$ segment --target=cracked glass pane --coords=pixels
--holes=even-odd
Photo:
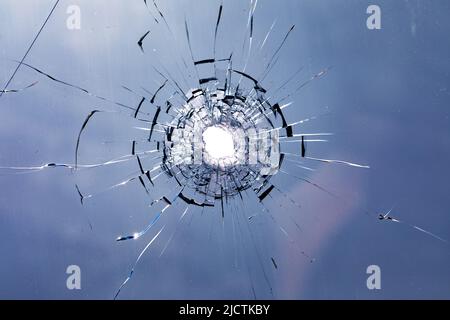
[[[449,156],[447,95],[449,46],[429,43],[449,25],[439,8],[447,3],[424,4],[418,1],[379,2],[378,6],[350,0],[339,5],[332,1],[135,1],[27,1],[23,4],[7,0],[0,11],[0,112],[2,136],[0,159],[2,234],[11,241],[1,244],[8,263],[0,268],[6,287],[0,298],[148,298],[191,299],[372,298],[364,277],[371,264],[398,275],[398,285],[383,296],[404,298],[449,297],[448,287],[433,287],[427,280],[434,274],[449,280],[447,196],[443,190]],[[76,265],[82,272],[82,290],[66,290],[66,267]],[[423,267],[429,260],[440,258],[443,265]],[[417,265],[401,277],[404,264]],[[416,246],[427,248],[419,256]],[[411,288],[411,278],[419,283]]]

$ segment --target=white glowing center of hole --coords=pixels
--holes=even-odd
[[[217,126],[211,126],[206,129],[203,133],[204,148],[208,155],[214,159],[220,159],[232,157],[235,155],[234,143],[232,134],[225,129]]]

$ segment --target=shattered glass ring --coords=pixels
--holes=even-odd
[[[237,90],[215,88],[217,89],[194,89],[186,104],[181,107],[177,116],[166,129],[165,139],[163,143],[163,168],[167,175],[174,178],[180,186],[187,186],[207,197],[207,203],[213,204],[214,200],[225,196],[229,197],[234,196],[247,189],[259,181],[266,181],[278,170],[280,159],[278,133],[269,117],[265,115],[264,103],[250,96],[244,96]]]

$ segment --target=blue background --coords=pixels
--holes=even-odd
[[[382,9],[382,30],[366,29],[366,9],[373,1],[279,1],[259,0],[255,13],[254,48],[247,71],[258,75],[291,25],[295,26],[275,68],[263,83],[266,88],[274,88],[300,67],[305,67],[296,80],[299,84],[326,67],[333,67],[326,76],[313,82],[292,97],[293,104],[285,110],[290,122],[316,115],[328,114],[300,128],[306,132],[335,132],[327,144],[311,144],[308,150],[312,156],[370,164],[370,170],[323,164],[312,164],[317,171],[311,172],[290,165],[289,172],[309,178],[339,195],[339,200],[280,172],[273,180],[288,196],[300,204],[300,209],[278,192],[266,204],[277,222],[262,213],[241,236],[234,236],[230,216],[254,215],[262,209],[249,194],[243,210],[239,203],[229,207],[223,229],[219,210],[190,210],[182,222],[176,223],[185,206],[175,205],[151,233],[135,242],[115,243],[115,237],[142,229],[155,213],[148,208],[149,198],[137,183],[96,196],[81,206],[74,184],[90,185],[93,192],[103,189],[107,178],[116,183],[136,170],[135,164],[109,167],[73,176],[69,170],[57,169],[25,174],[12,174],[6,170],[0,171],[0,298],[53,299],[110,299],[127,275],[135,258],[162,225],[167,227],[138,265],[134,276],[119,297],[140,299],[253,298],[250,287],[253,282],[257,298],[317,299],[450,298],[450,246],[404,225],[377,221],[376,214],[394,207],[393,216],[446,238],[450,237],[449,197],[450,129],[449,115],[450,29],[448,1],[375,1]],[[50,74],[113,100],[137,106],[139,99],[120,87],[157,89],[162,80],[151,67],[163,64],[176,74],[181,54],[190,62],[184,30],[184,16],[189,22],[194,53],[197,59],[210,57],[219,1],[158,1],[159,5],[173,31],[172,36],[162,23],[155,25],[142,1],[86,1],[62,0],[26,61]],[[76,136],[86,115],[95,108],[114,110],[111,105],[49,80],[22,66],[10,87],[19,88],[38,80],[38,85],[19,93],[6,94],[0,98],[0,166],[32,166],[50,162],[73,163]],[[0,83],[5,83],[15,68],[14,59],[20,59],[51,8],[53,1],[0,0]],[[103,138],[120,139],[129,133],[129,119],[107,114],[86,132],[82,153],[86,162],[100,159],[104,151],[110,155],[128,149],[128,144],[98,147]],[[228,56],[233,47],[241,48],[246,30],[249,1],[226,1],[218,38],[218,55]],[[67,290],[65,269],[72,264],[80,265],[82,275],[82,290]],[[366,268],[373,264],[380,265],[382,274],[382,290],[368,290]],[[67,7],[73,4],[81,7],[81,30],[66,29]],[[275,19],[277,24],[262,51],[256,50]],[[135,43],[148,30],[152,31],[144,43],[145,55]],[[163,193],[172,184],[163,177],[155,193]],[[160,258],[160,252],[176,227],[176,232],[170,245]],[[302,250],[317,260],[313,263],[300,254]],[[278,269],[272,267],[270,257],[276,258]],[[289,233],[289,240],[280,231],[280,225]],[[301,227],[301,231],[292,224],[295,219]],[[186,76],[193,73],[191,68],[184,71]],[[271,295],[267,281],[274,288]]]

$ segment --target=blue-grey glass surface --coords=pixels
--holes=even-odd
[[[316,79],[290,97],[285,113],[290,122],[318,116],[300,128],[306,132],[333,132],[327,143],[308,143],[308,152],[313,156],[371,165],[369,170],[336,164],[312,163],[315,172],[290,165],[286,168],[291,174],[278,173],[272,180],[285,194],[275,193],[264,204],[275,219],[264,213],[256,197],[249,193],[244,204],[239,200],[227,204],[224,223],[219,209],[190,209],[181,223],[177,222],[185,206],[174,205],[151,233],[135,241],[115,242],[116,237],[142,229],[152,218],[151,198],[137,182],[106,192],[99,192],[136,171],[136,163],[104,167],[79,173],[59,167],[29,173],[0,171],[0,299],[111,299],[127,276],[137,256],[164,224],[166,229],[139,262],[133,276],[119,295],[119,299],[253,299],[252,284],[258,299],[337,299],[450,298],[450,245],[409,226],[415,225],[446,239],[450,238],[449,191],[450,165],[450,55],[448,1],[259,0],[255,10],[253,47],[246,72],[259,75],[291,26],[296,25],[279,54],[277,64],[262,83],[268,89],[278,86],[300,67],[304,67],[295,80],[298,84],[330,66],[327,75]],[[24,62],[58,78],[85,88],[91,92],[128,105],[136,105],[140,99],[122,87],[155,91],[163,80],[153,69],[163,67],[180,78],[180,71],[192,82],[194,68],[182,65],[180,55],[192,64],[185,33],[185,18],[189,24],[193,53],[200,60],[212,55],[214,31],[220,0],[156,1],[172,32],[168,32],[162,20],[157,25],[142,1],[62,0]],[[118,110],[111,104],[64,85],[58,84],[22,65],[8,88],[22,88],[38,80],[37,85],[16,93],[5,93],[0,99],[0,167],[37,166],[47,163],[73,163],[77,134],[88,113],[93,109]],[[48,0],[0,0],[0,84],[4,86],[55,2]],[[82,138],[82,161],[100,161],[129,152],[128,144],[119,142],[132,136],[129,116],[111,113],[95,119]],[[243,68],[246,55],[239,56],[246,36],[250,1],[226,0],[217,39],[217,56],[226,57],[236,48],[236,67]],[[66,289],[66,267],[75,264],[81,267],[81,290]],[[381,30],[368,30],[366,9],[372,3],[381,7]],[[381,269],[381,290],[367,290],[367,266],[378,265]],[[67,29],[68,6],[77,5],[81,10],[81,30]],[[261,212],[252,222],[242,218],[242,234],[232,228],[231,216],[247,217]],[[98,195],[81,205],[75,183]],[[377,220],[377,214],[393,208],[391,214],[405,224]],[[317,183],[338,196],[333,196],[293,177],[294,173]],[[156,185],[156,194],[170,188],[172,182],[162,176]],[[135,43],[149,29],[143,53]],[[275,25],[261,51],[261,43],[275,20]],[[102,140],[118,140],[118,144],[97,144]],[[171,236],[174,235],[163,255],[161,251]],[[277,268],[272,265],[271,256],[276,260]]]

